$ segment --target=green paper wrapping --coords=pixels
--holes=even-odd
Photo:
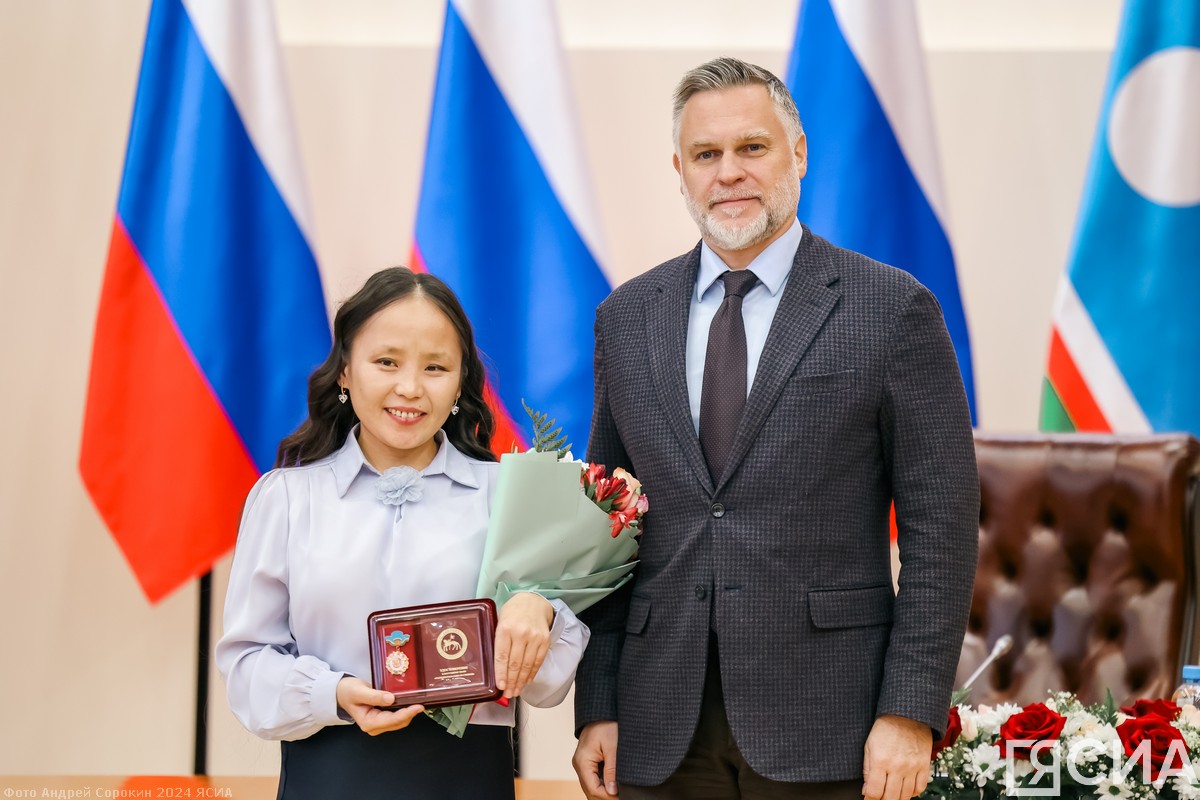
[[[465,732],[473,707],[468,705],[442,707],[428,710],[423,713],[442,726],[452,735],[462,738]]]
[[[535,591],[550,599],[562,599],[576,615],[628,581],[639,545],[629,529],[612,538],[610,519],[583,493],[580,483],[583,465],[578,462],[559,462],[555,453],[529,452],[503,455],[476,595],[493,598],[498,606],[518,591]]]

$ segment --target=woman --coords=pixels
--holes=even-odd
[[[260,737],[283,740],[279,798],[513,797],[511,730],[514,704],[479,703],[461,740],[411,706],[386,711],[394,696],[371,688],[366,619],[375,610],[474,597],[498,465],[488,448],[494,423],[484,399],[484,372],[467,318],[450,288],[433,276],[393,267],[377,273],[337,311],[332,352],[309,380],[309,418],[280,445],[276,467],[257,482],[246,502],[225,605],[224,634],[215,651],[234,713],[246,728]],[[589,633],[564,604],[521,592],[500,607],[495,646],[498,683],[505,693],[539,706],[557,705],[567,693]]]

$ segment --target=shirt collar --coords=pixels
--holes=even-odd
[[[475,468],[471,460],[450,443],[447,435],[443,432],[439,432],[441,440],[438,450],[430,464],[421,473],[427,477],[432,475],[443,474],[452,481],[474,489],[479,488],[480,484],[475,472]]]
[[[803,233],[803,226],[794,218],[792,224],[785,233],[773,242],[747,266],[774,297],[781,290],[792,267]],[[695,301],[700,302],[704,295],[729,267],[705,242],[701,243],[700,265],[695,287]]]
[[[432,461],[421,473],[425,477],[441,474],[455,482],[474,489],[479,488],[480,484],[472,461],[451,444],[444,432],[439,432],[440,445]],[[376,477],[382,474],[366,461],[357,438],[359,426],[355,425],[347,436],[346,441],[334,457],[333,466],[338,497],[343,497],[353,482],[364,470]]]

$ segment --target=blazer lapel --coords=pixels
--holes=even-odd
[[[784,386],[842,295],[836,287],[838,276],[830,261],[828,253],[822,253],[823,243],[806,226],[784,292],[771,325],[757,369],[752,388],[723,473],[716,486],[718,491],[735,471],[774,407]]]
[[[650,371],[665,416],[691,467],[702,484],[711,492],[712,482],[692,421],[686,378],[686,345],[691,295],[699,265],[700,248],[698,245],[692,252],[680,258],[675,265],[651,291],[645,303],[646,337]]]

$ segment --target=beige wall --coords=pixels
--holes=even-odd
[[[183,773],[190,770],[196,597],[190,586],[152,608],[145,602],[80,486],[76,466],[92,327],[136,79],[148,0],[0,0],[0,99],[0,360],[8,377],[0,394],[0,417],[9,421],[0,468],[0,637],[6,662],[0,683],[0,774]],[[991,430],[1033,429],[1053,290],[1065,261],[1119,11],[1119,0],[978,0],[919,0],[956,252],[974,346],[981,427]],[[426,0],[277,0],[315,222],[315,244],[331,305],[349,293],[376,267],[407,260],[443,4]],[[753,14],[720,0],[611,0],[602,4],[563,0],[560,11],[613,273],[626,278],[690,246],[696,235],[678,197],[670,156],[667,98],[679,73],[714,54],[739,54],[781,71],[794,26],[794,0],[759,2]],[[211,772],[218,774],[274,773],[277,751],[242,732],[228,715],[219,679],[213,678]],[[526,766],[537,777],[569,775],[569,709],[536,714],[528,724]]]

